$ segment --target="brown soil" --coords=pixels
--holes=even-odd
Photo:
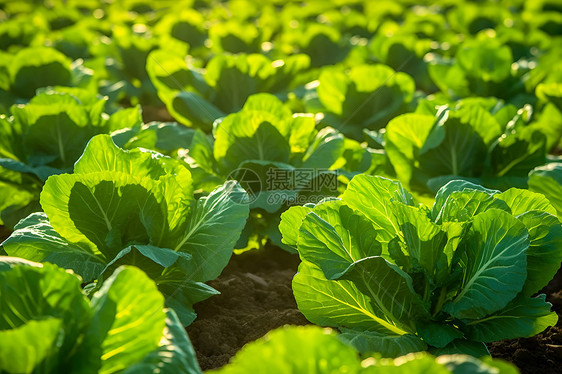
[[[260,252],[249,252],[233,257],[221,276],[209,284],[223,293],[195,305],[198,316],[194,323],[186,329],[194,345],[199,362],[203,370],[221,367],[245,344],[262,336],[271,330],[286,324],[301,325],[309,323],[298,310],[292,293],[291,284],[292,278],[296,272],[299,260],[297,255],[292,255],[276,248],[268,248]],[[530,373],[560,373],[562,366],[562,320],[555,326],[534,337],[506,340],[489,344],[489,349],[493,357],[505,359],[517,365],[523,374]],[[560,315],[562,311],[562,270],[557,275],[543,291],[547,296],[547,300],[553,304],[553,309]]]
[[[299,260],[297,255],[292,255],[278,248],[268,248],[262,251],[249,252],[233,257],[219,278],[207,283],[222,293],[194,306],[199,317],[186,329],[194,345],[199,363],[203,370],[221,367],[245,344],[259,338],[271,330],[287,324],[302,325],[309,323],[297,308],[291,288],[291,281],[297,270]]]

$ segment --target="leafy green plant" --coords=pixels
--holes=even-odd
[[[526,70],[511,68],[514,62],[512,50],[495,38],[467,39],[458,49],[454,58],[429,53],[425,58],[428,63],[429,73],[433,81],[442,92],[454,99],[463,97],[476,96],[488,97],[493,96],[507,100],[515,99],[518,94],[524,93],[524,88],[521,79]]]
[[[120,144],[162,150],[189,163],[192,167],[195,189],[205,191],[228,179],[236,179],[250,193],[250,207],[252,211],[248,225],[236,247],[261,246],[268,237],[277,245],[290,249],[281,243],[278,230],[279,214],[290,204],[301,203],[327,195],[339,194],[336,168],[348,166],[350,176],[369,167],[370,154],[356,142],[345,138],[338,132],[329,128],[316,130],[314,117],[310,115],[293,114],[279,99],[269,94],[256,94],[249,98],[241,111],[231,114],[216,122],[214,130],[214,139],[207,137],[203,132],[172,124],[151,124],[139,130],[117,132],[113,136]]]
[[[562,128],[562,6],[556,0],[474,1],[341,1],[173,0],[68,1],[0,0],[0,242],[15,227],[16,231],[0,248],[0,255],[11,254],[72,269],[81,276],[89,296],[112,282],[111,273],[125,263],[143,269],[167,298],[166,305],[176,310],[182,325],[194,320],[193,304],[217,292],[203,283],[219,275],[234,248],[260,247],[268,243],[290,249],[296,247],[304,261],[294,283],[300,305],[312,321],[343,329],[339,339],[350,341],[363,351],[381,350],[390,356],[426,348],[436,352],[486,353],[480,343],[503,337],[530,336],[556,320],[543,299],[531,297],[554,273],[559,264],[561,201],[559,169]],[[436,208],[418,207],[396,184],[379,182],[359,193],[362,177],[353,181],[341,200],[335,199],[354,175],[363,173],[397,178],[430,207],[438,190]],[[484,276],[468,284],[481,258],[500,245],[490,246],[501,227],[513,243],[492,265],[511,270],[510,274],[483,270]],[[377,293],[365,277],[386,272],[394,299]],[[129,369],[134,372],[177,371],[156,366],[164,353]],[[300,371],[329,370],[330,357],[318,359]],[[416,363],[391,368],[378,359],[382,372],[414,370]],[[432,356],[419,361],[431,371],[445,371]],[[22,348],[51,335],[38,332],[19,344]],[[349,246],[353,259],[330,249]],[[446,183],[460,179],[506,192],[485,189],[466,183]],[[337,188],[317,188],[337,176]],[[136,104],[142,105],[144,120],[169,121],[143,124]],[[49,361],[40,361],[35,372],[48,371]],[[517,187],[544,194],[551,206],[540,195],[508,188]],[[398,313],[402,300],[409,313]]]
[[[91,83],[92,72],[85,68],[80,61],[74,63],[66,56],[55,49],[46,47],[28,47],[20,50],[13,54],[3,54],[3,60],[0,64],[0,96],[2,100],[1,108],[7,108],[11,105],[22,100],[29,100],[36,94],[36,90],[42,88],[50,86],[78,86],[85,87]]]
[[[362,352],[377,352],[394,357],[407,353],[429,349],[437,354],[456,352],[468,353],[478,357],[488,353],[482,343],[511,338],[532,336],[555,324],[558,319],[543,295],[531,297],[552,279],[562,260],[562,226],[555,215],[556,211],[543,195],[513,188],[502,193],[463,181],[452,181],[439,190],[431,209],[423,205],[416,206],[411,195],[398,183],[381,177],[358,175],[350,183],[340,199],[329,199],[316,205],[291,208],[283,214],[280,229],[283,235],[283,242],[296,248],[302,261],[293,282],[293,290],[299,308],[310,321],[320,325],[339,327],[343,336]]]
[[[250,95],[262,92],[269,92],[283,95],[299,81],[299,74],[309,66],[309,58],[304,55],[290,56],[283,60],[272,61],[268,57],[258,54],[242,54],[234,55],[222,54],[214,56],[202,70],[195,61],[165,50],[156,50],[149,55],[147,63],[147,71],[158,92],[159,96],[175,119],[188,126],[199,128],[206,131],[210,130],[215,120],[228,114],[241,110]]]
[[[318,98],[323,107],[325,118],[324,123],[333,126],[348,136],[358,140],[362,140],[362,133],[363,129],[377,130],[385,126],[388,121],[395,116],[406,111],[407,104],[411,101],[415,86],[414,82],[410,76],[401,72],[396,72],[390,67],[381,64],[379,65],[364,65],[354,66],[347,72],[337,67],[323,69],[319,76],[317,90]]]
[[[179,373],[201,373],[191,344],[173,309],[163,309],[164,299],[153,282],[140,270],[131,266],[118,267],[106,281],[103,287],[89,299],[82,291],[79,277],[54,265],[34,263],[15,258],[0,257],[0,370],[5,373],[58,373],[62,371],[69,373],[137,373],[158,370]]]
[[[28,47],[36,36],[47,32],[48,26],[46,20],[40,18],[35,20],[37,22],[30,22],[31,17],[27,16],[14,17],[5,21],[0,24],[0,49],[3,51],[8,51],[12,48],[24,47]]]
[[[127,100],[133,104],[141,103],[147,105],[156,105],[160,104],[157,95],[156,90],[150,79],[146,70],[146,64],[150,52],[157,48],[158,39],[154,38],[151,29],[145,27],[133,28],[123,25],[112,26],[113,40],[115,44],[115,49],[111,51],[116,58],[105,62],[108,74],[113,85],[119,84],[119,88],[121,99]]]
[[[369,49],[380,61],[398,71],[404,72],[414,79],[417,88],[427,93],[435,92],[437,88],[430,78],[428,70],[427,63],[423,60],[423,56],[430,51],[431,42],[430,39],[422,39],[418,38],[414,31],[397,35],[393,32],[403,31],[402,27],[393,25],[392,32],[388,32],[387,35],[381,33],[372,39]],[[417,23],[413,23],[411,27],[414,28]],[[429,21],[424,19],[425,23],[430,23]]]
[[[72,80],[71,61],[61,53],[50,48],[28,48],[20,51],[12,57],[12,62],[9,66],[9,77],[10,85],[8,89],[17,97],[26,98],[28,99],[34,96],[37,89],[42,87],[60,85],[65,86],[71,84]]]
[[[350,51],[350,43],[346,38],[342,38],[341,32],[333,27],[316,23],[308,22],[303,22],[301,27],[294,29],[290,26],[280,36],[279,41],[285,50],[290,48],[310,57],[310,66],[315,67],[329,66],[342,62]]]
[[[506,105],[495,99],[472,98],[462,100],[451,106],[442,106],[435,115],[422,109],[417,113],[408,113],[392,119],[386,128],[384,136],[384,147],[398,178],[411,189],[436,191],[451,179],[463,179],[492,188],[503,189],[514,187],[526,188],[527,176],[530,170],[546,162],[547,142],[542,123],[530,122],[532,111],[530,105],[519,109],[511,105]]]
[[[223,368],[208,372],[217,374],[254,373],[260,374],[303,373],[325,374],[338,373],[406,373],[462,373],[467,372],[490,373],[518,373],[517,369],[510,364],[486,357],[479,360],[469,356],[461,355],[454,355],[434,357],[426,353],[405,356],[395,360],[389,359],[382,359],[376,356],[361,361],[356,350],[338,339],[338,335],[329,329],[323,329],[316,326],[287,326],[270,332],[267,336],[256,341],[248,344]]]
[[[136,265],[148,273],[167,297],[166,304],[174,308],[186,326],[196,317],[191,305],[218,292],[202,282],[216,278],[227,264],[248,215],[247,193],[236,182],[228,181],[211,192],[208,196],[197,199],[193,196],[191,173],[181,162],[152,152],[138,150],[124,151],[114,145],[109,135],[100,135],[92,138],[79,161],[75,164],[74,173],[50,176],[43,188],[40,201],[44,212],[31,214],[17,225],[13,234],[2,244],[7,254],[39,262],[50,262],[75,271],[88,283],[96,279],[102,283],[115,268],[123,264]]]
[[[239,53],[257,53],[261,52],[262,37],[260,31],[256,25],[249,23],[240,22],[240,20],[228,20],[217,24],[209,29],[209,39],[214,50],[219,53],[224,52],[236,54]]]
[[[171,43],[183,42],[189,46],[190,55],[198,56],[208,51],[204,44],[208,36],[208,31],[205,26],[205,18],[202,13],[192,8],[182,8],[177,12],[167,12],[154,27],[154,32],[161,40],[161,45],[169,45],[170,39],[174,40]]]
[[[0,222],[12,227],[22,218],[32,212],[39,211],[38,202],[40,190],[45,180],[51,175],[69,172],[82,153],[87,143],[94,135],[106,133],[124,127],[137,127],[143,122],[138,108],[125,109],[109,115],[105,113],[107,100],[85,89],[64,87],[55,87],[43,90],[24,105],[15,105],[11,107],[12,117],[0,115],[0,169],[2,173],[0,177],[0,188],[11,192],[0,196]]]
[[[476,4],[468,2],[464,2],[456,5],[452,10],[447,13],[447,21],[451,23],[453,27],[467,35],[475,35],[479,32],[488,29],[494,29],[501,28],[501,25],[504,19],[508,18],[510,14],[507,8],[494,3],[487,3],[480,6]]]

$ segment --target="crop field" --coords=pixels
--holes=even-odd
[[[229,0],[0,0],[0,374],[204,374],[562,373],[562,52],[562,2],[558,0]]]

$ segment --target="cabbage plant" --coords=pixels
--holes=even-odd
[[[340,328],[343,338],[349,340],[362,352],[380,352],[384,355],[395,356],[428,349],[435,353],[468,353],[479,357],[487,353],[484,343],[503,339],[532,336],[555,324],[558,318],[543,295],[534,295],[554,277],[562,259],[562,226],[556,216],[556,211],[543,195],[514,188],[501,192],[484,188],[465,181],[452,181],[438,191],[432,208],[415,204],[411,194],[399,183],[380,177],[358,175],[350,183],[340,199],[328,199],[318,204],[291,208],[283,214],[280,226],[284,242],[296,248],[302,261],[293,282],[293,290],[299,308],[312,323]]]
[[[0,371],[11,374],[32,373],[136,373],[157,371],[191,374],[201,373],[193,348],[186,333],[173,310],[164,308],[164,299],[153,281],[142,271],[132,266],[123,266],[115,270],[100,289],[89,299],[81,288],[81,277],[51,264],[40,264],[13,257],[0,257]]]
[[[75,165],[73,174],[52,175],[45,183],[40,200],[44,212],[33,213],[18,223],[13,234],[2,243],[7,254],[33,261],[53,263],[76,272],[89,284],[98,278],[98,286],[120,265],[134,265],[146,271],[166,296],[167,306],[175,308],[185,326],[196,317],[191,305],[219,292],[202,283],[217,277],[228,262],[248,216],[248,196],[236,181],[228,181],[216,188],[207,196],[196,199],[193,194],[191,175],[183,163],[154,152],[139,150],[125,151],[117,147],[108,135],[98,135],[90,141],[79,161]]]

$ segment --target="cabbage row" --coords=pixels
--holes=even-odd
[[[233,254],[274,246],[299,256],[302,262],[292,284],[298,307],[310,322],[337,331],[315,327],[279,330],[243,349],[222,372],[386,372],[391,365],[396,372],[515,372],[515,368],[487,357],[486,343],[504,339],[533,336],[556,324],[558,317],[540,291],[554,277],[562,262],[562,6],[555,0],[451,1],[316,1],[196,0],[151,2],[147,0],[17,2],[0,0],[0,230],[0,371],[12,373],[67,372],[86,373],[201,372],[184,328],[196,319],[194,304],[220,293],[205,283],[219,276]]]

